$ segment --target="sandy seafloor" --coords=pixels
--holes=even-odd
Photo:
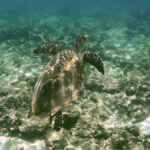
[[[134,23],[139,20],[126,13],[126,21],[119,22],[112,18],[105,20],[105,18],[95,19],[91,16],[72,19],[64,16],[50,16],[47,14],[37,13],[33,15],[18,17],[16,22],[12,22],[6,17],[0,19],[0,111],[0,150],[45,150],[45,149],[60,150],[146,150],[150,149],[150,29],[150,23],[146,20],[142,23]],[[66,107],[64,111],[64,127],[58,132],[54,131],[50,128],[48,119],[38,119],[33,116],[31,117],[28,116],[31,106],[32,95],[34,86],[38,76],[42,71],[44,67],[53,56],[39,55],[32,54],[33,49],[43,43],[58,43],[65,48],[70,48],[77,35],[88,33],[89,37],[82,51],[90,50],[99,53],[103,60],[105,67],[105,75],[100,74],[95,68],[89,65],[86,66],[86,78],[83,91],[79,98],[73,103]]]

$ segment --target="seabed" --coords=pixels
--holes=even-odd
[[[37,13],[32,15],[18,17],[16,23],[10,24],[9,18],[5,17],[0,18],[0,111],[0,150],[42,150],[46,149],[59,150],[133,150],[145,150],[150,149],[150,22],[147,17],[142,23],[142,20],[139,21],[135,14],[124,14],[125,19],[119,22],[112,18],[106,19],[100,16],[97,18],[92,16],[78,17],[74,19],[67,16],[51,16],[48,14]],[[82,51],[90,50],[100,54],[104,62],[106,73],[102,76],[96,69],[89,65],[86,66],[86,79],[84,85],[84,90],[80,97],[73,103],[66,107],[64,111],[64,117],[65,123],[63,128],[57,132],[50,129],[48,120],[38,120],[33,117],[28,117],[31,105],[33,89],[39,75],[47,63],[53,56],[48,57],[43,54],[37,55],[33,55],[33,49],[43,43],[57,43],[61,45],[65,48],[70,48],[75,38],[79,35],[87,33],[89,37]]]

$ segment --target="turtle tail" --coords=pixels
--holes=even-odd
[[[41,45],[35,49],[33,51],[34,54],[44,53],[49,54],[54,54],[54,55],[58,53],[58,52],[62,50],[62,47],[60,45],[56,44],[43,44]]]
[[[100,71],[103,75],[105,73],[104,68],[104,67],[101,57],[95,52],[93,52],[87,51],[83,53],[82,56],[83,61],[89,63],[97,68],[99,72]]]

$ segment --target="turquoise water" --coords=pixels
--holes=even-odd
[[[47,0],[42,1],[40,0],[0,0],[0,150],[30,150],[37,149],[42,150],[47,149],[74,150],[106,150],[146,150],[150,149],[150,54],[150,4],[149,0],[114,0],[57,0],[53,1]],[[55,131],[49,121],[49,116],[41,118],[30,114],[34,88],[39,76],[49,61],[54,60],[55,56],[51,54],[34,54],[33,50],[42,44],[48,43],[61,45],[62,49],[71,49],[74,41],[80,34],[88,34],[88,38],[79,55],[80,59],[83,52],[88,51],[95,52],[100,55],[104,64],[105,72],[104,76],[93,66],[87,63],[85,69],[85,78],[83,88],[80,95],[74,99],[74,101],[66,106],[63,110],[63,124],[60,131]]]

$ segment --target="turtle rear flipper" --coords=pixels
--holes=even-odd
[[[83,53],[82,56],[83,61],[89,63],[94,66],[103,74],[105,73],[104,68],[104,67],[101,57],[95,52],[93,52],[87,51]]]
[[[63,49],[60,45],[56,44],[43,44],[41,45],[35,49],[34,48],[33,53],[37,54],[42,53],[51,54],[55,55],[56,54]]]
[[[52,118],[50,122],[51,122],[52,126],[52,128],[56,130],[57,131],[59,131],[61,129],[63,122],[62,111],[60,110],[54,115],[56,116],[52,116]]]

